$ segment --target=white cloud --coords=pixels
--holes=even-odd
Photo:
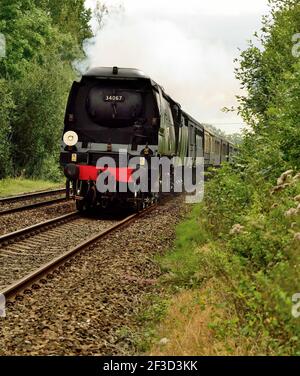
[[[259,28],[261,15],[267,11],[267,0],[240,1],[236,0],[212,0],[208,1],[186,0],[185,2],[177,0],[153,0],[149,1],[133,0],[124,0],[125,12],[119,17],[113,16],[109,19],[105,27],[96,37],[93,44],[87,50],[91,66],[106,66],[135,67],[143,70],[164,87],[167,92],[183,105],[185,109],[199,121],[215,123],[238,123],[242,120],[234,114],[225,114],[220,110],[225,106],[231,106],[236,104],[234,95],[239,94],[239,83],[235,80],[233,59],[238,55],[237,47],[245,48],[247,39],[251,38],[253,32]],[[240,129],[238,125],[218,126],[229,133]],[[96,0],[87,0],[87,5],[92,7]],[[116,0],[109,0],[108,4],[116,3]]]

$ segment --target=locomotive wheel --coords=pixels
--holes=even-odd
[[[174,194],[175,187],[174,174],[174,167],[172,166],[171,165],[169,178],[170,180],[170,193],[173,194]]]
[[[135,202],[135,208],[137,212],[139,212],[143,210],[144,208],[144,195],[141,191],[137,192]]]
[[[159,175],[159,191],[157,195],[157,203],[160,203],[162,198],[163,186],[162,168],[162,166],[160,166]]]
[[[76,209],[81,213],[86,212],[90,207],[86,201],[87,200],[76,200]]]
[[[142,202],[143,209],[147,208],[149,205],[149,199],[146,195],[146,198],[144,194],[144,196]]]
[[[159,201],[159,193],[153,193],[152,196],[152,203],[158,203]]]

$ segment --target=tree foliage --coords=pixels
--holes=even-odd
[[[64,34],[69,34],[73,36],[77,41],[80,46],[84,39],[92,37],[91,29],[89,25],[91,17],[91,10],[84,7],[85,0],[35,0],[36,5],[44,10],[51,15],[52,20],[53,24],[57,26],[60,32]]]
[[[11,135],[10,120],[11,116],[14,106],[11,93],[9,89],[5,80],[0,79],[0,96],[1,100],[0,113],[0,178],[2,178],[10,173],[11,173],[11,152],[10,133]]]
[[[300,65],[299,60],[292,52],[294,46],[293,35],[300,32],[300,3],[295,0],[269,0],[271,13],[263,18],[263,26],[260,33],[256,33],[256,43],[251,42],[248,48],[242,52],[238,62],[239,66],[236,70],[236,77],[241,81],[241,87],[245,89],[246,95],[238,97],[239,103],[238,110],[246,122],[252,126],[253,131],[248,134],[248,138],[253,139],[253,145],[257,140],[257,144],[273,145],[273,152],[281,154],[284,163],[295,168],[300,168],[299,129],[298,121],[299,117],[299,84]],[[268,168],[272,166],[264,166]]]
[[[49,178],[58,176],[58,168],[51,165],[58,166],[58,151],[60,136],[63,124],[63,114],[68,90],[72,81],[75,77],[71,64],[73,60],[83,55],[81,44],[84,39],[91,36],[89,24],[91,14],[84,6],[84,0],[57,1],[53,0],[0,0],[0,32],[6,37],[6,57],[0,60],[0,92],[3,99],[1,105],[0,119],[1,135],[0,150],[1,156],[1,178],[11,172],[15,175],[24,174],[31,176],[45,175]],[[5,159],[1,154],[5,152]]]

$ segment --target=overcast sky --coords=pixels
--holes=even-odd
[[[87,50],[90,66],[109,66],[134,67],[143,70],[164,87],[165,91],[181,104],[185,110],[201,122],[211,123],[228,133],[236,132],[241,128],[241,124],[227,124],[243,122],[236,114],[225,114],[220,110],[226,106],[230,107],[236,104],[235,95],[240,94],[239,85],[234,76],[234,58],[238,56],[238,47],[243,49],[247,46],[247,42],[260,27],[262,15],[268,11],[267,0],[116,0],[106,0],[107,6],[123,3],[124,11],[117,15],[113,13],[108,19],[106,25],[102,31],[97,34],[93,44],[88,45]],[[91,7],[95,6],[96,0],[86,0],[86,6]]]

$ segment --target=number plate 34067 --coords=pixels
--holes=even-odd
[[[104,96],[104,101],[109,102],[121,102],[125,101],[125,97],[122,95],[108,95]]]

